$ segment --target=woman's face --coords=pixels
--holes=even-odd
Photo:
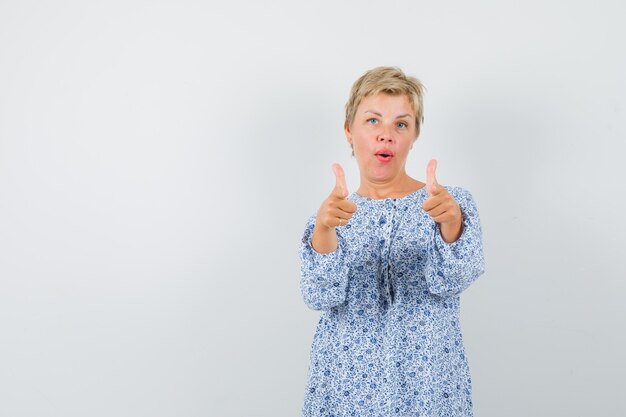
[[[361,177],[376,183],[383,183],[396,178],[398,174],[403,173],[406,160],[415,138],[415,115],[407,96],[403,94],[399,95],[392,95],[385,93],[375,95],[364,98],[359,105],[351,126],[345,125],[345,132],[348,142],[353,145],[354,154],[360,169]]]

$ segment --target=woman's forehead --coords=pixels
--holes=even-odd
[[[404,116],[410,116],[415,117],[415,113],[409,98],[406,94],[392,94],[381,92],[376,94],[364,97],[359,105],[357,113],[361,114],[372,113],[382,116],[391,116],[395,117]]]

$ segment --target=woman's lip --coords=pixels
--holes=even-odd
[[[383,156],[380,154],[376,154],[376,157],[378,161],[382,163],[386,163],[390,162],[393,157],[392,155],[384,156]]]

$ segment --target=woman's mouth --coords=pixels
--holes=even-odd
[[[393,156],[393,153],[389,151],[380,151],[375,154],[375,155],[378,161],[382,163],[386,163],[390,162]]]

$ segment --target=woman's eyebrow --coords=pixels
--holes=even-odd
[[[381,113],[371,110],[367,110],[363,113],[371,113],[376,115],[380,117],[383,117]],[[403,114],[396,117],[396,119],[405,118],[403,117],[408,117],[412,116],[411,114],[407,113],[408,114]]]

